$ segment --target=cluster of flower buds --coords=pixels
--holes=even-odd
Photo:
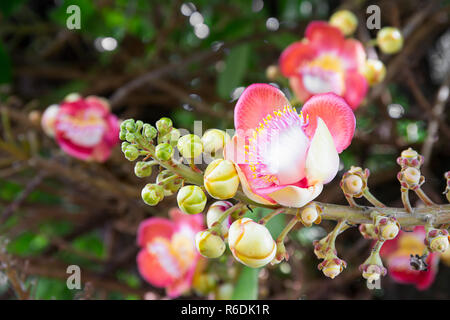
[[[400,182],[403,189],[408,190],[414,190],[420,187],[424,183],[425,179],[420,172],[420,168],[423,163],[423,157],[414,150],[410,148],[402,152],[400,157],[397,158],[397,162],[401,167],[401,171],[398,173],[397,177]]]
[[[310,227],[313,223],[318,224],[320,224],[321,220],[321,218],[322,208],[317,204],[313,202],[311,202],[311,203],[302,208],[297,214],[297,217],[305,226]]]
[[[273,260],[277,251],[277,246],[270,233],[266,227],[248,218],[242,218],[237,220],[230,226],[228,236],[228,243],[231,251],[236,260],[252,268],[258,268],[267,264]]]
[[[376,213],[373,219],[374,231],[380,241],[391,240],[395,238],[398,234],[400,230],[400,225],[396,218],[382,215]]]
[[[430,227],[427,230],[425,241],[425,244],[431,252],[439,252],[443,253],[449,249],[449,238],[450,240],[449,232],[445,229],[437,229]]]
[[[382,52],[386,54],[394,54],[398,52],[402,49],[403,45],[403,38],[402,34],[399,29],[392,27],[385,27],[378,31],[376,39],[376,43]]]
[[[363,170],[363,169],[359,167],[351,166],[350,170],[345,173],[344,174],[340,183],[340,185],[344,193],[347,197],[351,197],[358,198],[362,197],[364,192],[367,188],[367,180],[370,174],[368,169]]]

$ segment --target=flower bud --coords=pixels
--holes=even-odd
[[[125,135],[125,140],[131,143],[135,143],[136,142],[136,138],[135,134],[131,132],[127,132]]]
[[[397,220],[393,217],[388,217],[380,215],[379,215],[374,218],[375,232],[378,236],[378,239],[382,241],[394,239],[398,234],[400,230],[400,226]]]
[[[184,158],[189,158],[187,159],[199,157],[198,156],[203,152],[203,147],[201,139],[197,136],[193,134],[189,134],[184,136],[183,136],[178,140],[177,147]]]
[[[151,125],[149,124],[144,124],[143,127],[143,133],[144,137],[150,140],[152,140],[156,137],[157,133],[157,129]]]
[[[327,259],[318,265],[318,269],[323,271],[324,275],[332,279],[333,279],[341,273],[346,266],[346,262],[336,257],[335,258]]]
[[[136,128],[136,132],[140,132],[140,131],[143,127],[144,124],[143,121],[139,120],[137,120],[135,124]]]
[[[228,240],[229,246],[234,257],[240,262],[252,268],[259,268],[271,262],[275,256],[276,252],[276,244],[267,228],[263,225],[259,224],[248,218],[243,218],[236,221],[230,226]]]
[[[215,155],[218,151],[223,150],[224,147],[227,142],[231,140],[230,136],[225,132],[221,130],[217,129],[210,129],[205,132],[202,137],[201,140],[203,144],[204,152],[210,154]]]
[[[205,230],[197,233],[195,237],[195,241],[197,250],[201,255],[207,258],[217,258],[221,256],[224,252],[226,247],[224,242],[220,236],[213,234],[210,230]]]
[[[402,150],[401,156],[397,158],[397,163],[403,168],[401,169],[408,167],[413,167],[419,169],[423,162],[423,157],[414,150],[411,148],[409,148],[403,151]]]
[[[42,116],[41,121],[41,125],[45,133],[50,137],[54,137],[55,135],[55,130],[54,126],[55,126],[56,117],[59,111],[59,105],[54,104],[47,107]]]
[[[351,11],[347,10],[339,10],[332,15],[329,20],[329,24],[340,29],[343,34],[347,36],[352,34],[354,33],[356,29],[358,24],[358,20],[357,18]]]
[[[403,177],[408,184],[413,185],[418,184],[420,180],[421,176],[421,174],[419,170],[415,168],[411,167],[409,167],[405,169],[403,173]]]
[[[208,165],[205,171],[204,176],[204,185],[208,193],[214,198],[222,200],[232,198],[236,193],[239,186],[239,178],[236,170],[232,162],[228,160],[216,159]]]
[[[312,203],[310,203],[302,209],[300,217],[301,221],[307,226],[311,226],[314,223],[320,223],[321,219],[320,217],[321,209],[316,204]]]
[[[347,194],[354,195],[360,194],[363,190],[362,189],[364,185],[363,181],[362,181],[361,177],[360,177],[356,175],[350,175],[343,180],[343,186]]]
[[[121,125],[121,130],[122,128],[130,132],[135,132],[136,128],[134,119],[126,119],[128,120],[124,120]]]
[[[209,207],[206,217],[207,223],[208,228],[212,228],[214,224],[215,224],[225,211],[232,207],[234,205],[230,202],[226,201],[218,201],[214,203]],[[222,222],[221,227],[221,234],[226,240],[228,237],[228,230],[232,222],[232,219],[230,215]]]
[[[124,154],[126,159],[130,161],[132,161],[136,160],[139,156],[139,152],[138,148],[134,145],[129,144],[125,149]]]
[[[140,162],[136,162],[134,169],[135,175],[140,178],[147,177],[151,175],[152,173],[152,164],[149,163],[144,161],[138,161]]]
[[[177,200],[179,208],[185,213],[190,214],[195,214],[199,213],[203,211],[205,207],[207,199],[202,189],[197,186],[189,185],[184,187],[180,189],[177,195]]]
[[[363,196],[364,191],[367,187],[367,179],[369,175],[368,169],[363,170],[362,168],[352,166],[343,176],[340,185],[344,193],[348,196],[359,198]]]
[[[387,271],[382,265],[370,264],[364,264],[360,266],[360,270],[362,271],[362,276],[370,282],[368,283],[372,283],[379,280],[381,276],[382,276],[386,275]]]
[[[439,252],[443,253],[449,249],[449,235],[447,230],[445,229],[441,229],[441,230],[433,228],[430,228],[427,232],[425,243],[432,252]]]
[[[383,27],[377,34],[377,44],[383,53],[392,54],[396,53],[402,49],[403,43],[403,37],[401,33],[397,28],[391,27]]]
[[[73,102],[78,100],[81,99],[81,95],[78,93],[71,93],[67,95],[66,96],[63,100],[66,102]]]
[[[160,134],[163,135],[164,135],[169,132],[170,129],[172,128],[173,124],[171,119],[166,117],[164,117],[162,118],[156,122],[156,127]]]
[[[372,224],[360,224],[359,229],[360,232],[365,239],[370,239],[375,240],[373,239],[378,239],[378,237],[375,231],[375,226]]]
[[[157,145],[155,149],[155,155],[157,159],[163,161],[167,161],[171,159],[174,152],[173,148],[170,144],[166,143],[162,143],[158,145]]]
[[[141,196],[142,198],[145,203],[151,206],[155,206],[156,205],[161,201],[163,200],[164,196],[164,191],[162,187],[156,184],[148,184],[142,189]]]
[[[380,83],[384,80],[386,73],[386,68],[382,61],[375,59],[368,59],[365,63],[362,70],[362,73],[368,82],[370,86]]]
[[[156,183],[160,185],[164,188],[164,195],[167,196],[173,195],[176,192],[183,186],[184,181],[182,177],[178,176],[171,171],[169,170],[162,170],[158,175],[156,179]]]
[[[277,65],[271,65],[267,67],[266,72],[266,76],[268,80],[272,81],[276,81],[281,75],[280,71]]]

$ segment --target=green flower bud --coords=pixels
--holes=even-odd
[[[185,186],[179,190],[177,197],[177,202],[179,207],[184,213],[191,214],[197,214],[203,211],[205,207],[207,199],[202,189],[198,186],[188,185],[190,186]]]
[[[166,117],[164,117],[162,118],[156,122],[156,127],[159,132],[163,135],[165,134],[172,128],[173,124],[171,119]]]
[[[168,196],[172,195],[180,189],[183,185],[184,180],[169,170],[162,170],[158,175],[156,179],[156,183],[160,185],[164,188],[164,196]]]
[[[151,140],[155,138],[157,134],[157,132],[156,128],[149,124],[144,124],[143,127],[143,133],[144,137]]]
[[[131,145],[127,146],[124,152],[124,154],[127,160],[132,161],[136,160],[138,157],[139,156],[139,152],[138,148],[134,145]]]
[[[136,131],[140,131],[143,127],[144,123],[142,122],[144,121],[138,120],[135,125],[136,125]]]
[[[377,34],[377,44],[383,53],[392,54],[396,53],[402,49],[403,45],[403,37],[399,29],[392,27],[383,27]]]
[[[126,140],[126,136],[127,132],[126,129],[121,129],[119,135],[119,139],[122,140]]]
[[[156,184],[148,184],[142,189],[141,196],[142,198],[145,203],[151,206],[155,206],[156,205],[161,201],[163,200],[164,196],[164,191],[162,187]]]
[[[203,145],[201,139],[197,136],[193,134],[189,134],[182,137],[178,140],[177,146],[181,154],[184,158],[195,158],[199,156],[203,151]]]
[[[127,131],[132,132],[134,132],[136,129],[136,127],[134,119],[128,119],[124,121],[125,125],[124,125]]]
[[[126,133],[125,137],[128,142],[132,143],[136,142],[136,138],[134,133],[130,132],[129,132],[127,133]]]
[[[195,241],[197,250],[201,255],[207,258],[217,258],[221,256],[224,252],[226,247],[224,242],[220,236],[213,234],[210,230],[205,230],[197,233],[195,237]]]
[[[131,144],[128,142],[124,141],[123,143],[122,141],[121,148],[122,152],[125,153],[126,148]]]
[[[152,173],[152,164],[148,162],[142,161],[140,161],[136,163],[134,169],[135,175],[140,178],[147,177],[151,175]]]
[[[170,144],[166,143],[162,143],[158,145],[157,144],[155,151],[156,158],[162,161],[167,161],[171,159],[174,152],[173,148]]]

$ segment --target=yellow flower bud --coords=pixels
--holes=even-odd
[[[419,170],[413,167],[407,167],[403,172],[403,176],[404,180],[408,185],[413,186],[411,185],[416,185],[419,183],[421,176],[421,174]]]
[[[271,65],[267,67],[266,72],[266,76],[268,80],[272,81],[276,81],[277,78],[281,76],[280,72],[278,67],[274,65]]]
[[[323,265],[322,271],[324,274],[326,276],[332,279],[333,279],[341,273],[343,269],[342,265],[340,263],[336,263],[333,258],[333,260],[326,260],[324,264]]]
[[[224,252],[226,247],[224,242],[220,236],[213,234],[210,230],[205,230],[197,233],[195,237],[195,241],[197,250],[202,256],[209,258],[216,258],[221,256]]]
[[[414,159],[418,157],[419,155],[416,151],[411,148],[406,149],[401,152],[401,157],[403,158]]]
[[[388,54],[392,54],[396,53],[402,49],[403,43],[403,37],[401,33],[397,28],[391,27],[383,27],[377,34],[377,43],[382,52]]]
[[[236,170],[232,162],[228,160],[218,159],[210,163],[206,169],[204,175],[204,185],[208,193],[214,198],[222,200],[232,198],[236,193],[239,186],[239,178]]]
[[[448,250],[449,248],[449,242],[448,235],[441,235],[431,240],[430,247],[430,249],[434,252],[440,252],[442,253]]]
[[[356,29],[358,24],[358,20],[357,18],[351,11],[347,10],[341,10],[336,12],[330,17],[329,24],[335,27],[336,27],[341,30],[343,34],[347,36],[352,34],[354,33]]]
[[[209,228],[211,228],[216,221],[220,218],[225,211],[232,207],[232,203],[231,203],[227,201],[218,201],[214,203],[209,207],[206,217],[208,229]],[[230,216],[222,222],[221,229],[221,233],[225,240],[226,239],[228,238],[228,230],[231,223],[231,218]]]
[[[318,209],[316,205],[312,203],[312,204],[306,206],[301,212],[301,219],[304,224],[308,226],[312,225],[319,217],[319,213]]]
[[[231,139],[229,135],[225,132],[221,130],[217,129],[210,129],[205,132],[202,137],[201,140],[203,144],[204,152],[206,153],[215,155],[215,153],[223,149],[226,143],[228,143]]]
[[[365,63],[362,70],[362,73],[368,82],[370,86],[380,83],[384,80],[386,73],[386,68],[382,61],[375,59],[368,59]]]
[[[200,187],[191,185],[182,187],[177,194],[177,202],[179,207],[184,213],[191,214],[196,214],[202,212],[205,207],[207,201],[206,196]]]
[[[158,204],[159,202],[163,200],[164,196],[164,191],[162,187],[156,184],[148,184],[142,189],[141,194],[141,196],[144,202],[150,206],[154,206]]]
[[[370,265],[366,267],[362,274],[363,278],[367,279],[370,283],[372,283],[380,279],[382,272],[383,271],[381,267],[377,265]]]
[[[392,223],[385,226],[381,227],[381,234],[383,238],[387,240],[391,240],[395,238],[398,234],[399,230],[399,228],[396,223]]]
[[[198,157],[203,151],[203,145],[201,139],[196,135],[192,134],[188,134],[188,135],[183,136],[178,140],[177,147],[183,157],[189,159]]]
[[[344,178],[342,187],[343,187],[344,192],[350,195],[357,195],[361,193],[364,186],[364,183],[360,176],[353,174],[351,174]]]
[[[271,262],[275,256],[276,252],[276,244],[267,228],[263,225],[259,224],[248,218],[243,218],[236,221],[230,226],[228,240],[229,246],[234,257],[240,262],[252,268],[259,268]]]

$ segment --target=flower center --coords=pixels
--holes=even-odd
[[[64,115],[57,124],[57,130],[63,132],[65,137],[77,145],[88,148],[97,145],[102,139],[105,132],[106,126],[102,118],[95,114],[87,112],[81,112],[74,116]]]
[[[303,84],[308,91],[315,94],[331,92],[341,95],[343,94],[345,87],[342,64],[340,60],[336,56],[329,54],[325,54],[300,68],[300,72],[303,77]]]
[[[247,161],[252,172],[254,180],[253,183],[260,187],[268,186],[273,184],[282,185],[296,183],[305,177],[304,171],[307,151],[310,141],[302,129],[306,124],[302,116],[289,106],[285,107],[268,115],[259,125],[254,132],[253,136],[249,141]]]

